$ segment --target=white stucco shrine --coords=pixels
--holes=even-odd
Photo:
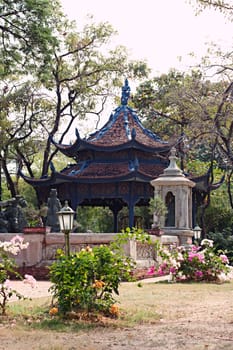
[[[175,148],[172,148],[170,158],[169,156],[170,164],[159,177],[151,181],[151,184],[154,188],[154,197],[159,196],[167,206],[168,212],[166,216],[161,224],[161,228],[164,232],[162,240],[169,240],[169,236],[171,241],[180,244],[191,244],[194,233],[192,225],[193,225],[192,214],[192,189],[195,185],[195,183],[187,178],[176,164],[176,152]]]

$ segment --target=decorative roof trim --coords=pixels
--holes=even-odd
[[[73,176],[67,175],[62,174],[57,172],[52,174],[51,176],[43,179],[41,178],[39,179],[31,178],[27,176],[22,173],[20,175],[26,182],[34,186],[39,186],[37,187],[48,185],[46,186],[57,185],[63,183],[68,183],[72,182],[72,184],[75,183],[90,183],[90,178],[92,184],[95,183],[109,183],[123,181],[134,181],[138,180],[144,182],[150,182],[151,178],[151,177],[147,175],[142,172],[136,170],[132,171],[129,170],[128,174],[117,176],[113,176],[93,178],[93,177],[82,179],[84,178],[77,178]]]
[[[151,147],[143,144],[138,141],[133,137],[131,137],[129,141],[123,144],[105,147],[104,145],[96,145],[89,142],[85,140],[78,140],[78,142],[75,141],[71,146],[67,146],[61,145],[53,141],[53,144],[64,154],[68,156],[74,157],[77,155],[77,151],[80,151],[84,149],[87,150],[92,150],[110,152],[121,150],[123,150],[134,147],[140,150],[147,151],[153,153],[158,151],[160,152],[164,152],[170,150],[171,146],[170,144],[165,142],[157,147]],[[135,131],[134,130],[133,136],[134,136]]]

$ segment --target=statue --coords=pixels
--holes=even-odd
[[[22,232],[24,227],[27,226],[27,222],[24,214],[22,208],[27,206],[27,204],[25,200],[22,196],[18,195],[17,196],[11,199],[4,201],[0,202],[0,207],[5,207],[7,208],[2,211],[1,210],[0,223],[0,232],[8,233],[18,233]]]
[[[59,220],[58,219],[57,212],[61,210],[62,207],[60,201],[57,197],[57,190],[55,189],[51,189],[50,193],[50,197],[48,198],[47,207],[48,207],[47,214],[46,226],[50,226],[51,228],[51,232],[60,232]]]
[[[4,212],[1,211],[0,214],[0,233],[8,233],[8,221],[6,219]]]
[[[42,221],[43,227],[47,226],[46,225],[47,219],[48,208],[46,204],[44,203],[43,203],[40,208],[39,213],[40,217]]]

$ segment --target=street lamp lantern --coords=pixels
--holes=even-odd
[[[73,229],[74,215],[75,212],[68,206],[68,201],[65,201],[65,204],[63,208],[58,212],[57,212],[60,228],[60,230],[64,233],[65,237],[65,252],[68,257],[70,254],[70,241],[69,237],[70,233],[72,230]]]
[[[197,225],[196,225],[193,230],[194,232],[194,238],[195,240],[199,240],[201,237],[201,233],[202,229]]]

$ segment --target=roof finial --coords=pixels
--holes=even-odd
[[[123,105],[127,105],[129,97],[130,97],[130,88],[128,83],[128,79],[125,79],[125,84],[122,88],[122,92],[121,103]]]
[[[184,177],[184,176],[181,170],[177,165],[176,162],[177,158],[176,155],[176,151],[175,147],[172,147],[170,151],[170,155],[169,158],[170,162],[169,166],[165,169],[163,175],[161,176],[180,176]]]

